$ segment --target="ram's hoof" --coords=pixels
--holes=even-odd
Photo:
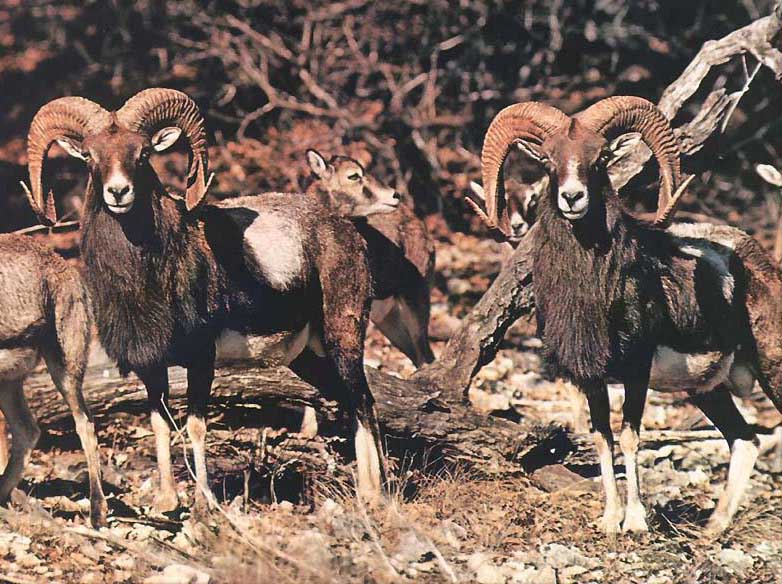
[[[625,516],[622,526],[622,532],[648,532],[649,530],[646,520],[646,513],[644,508],[642,506],[633,508],[629,507],[626,509]]]
[[[161,514],[171,512],[175,510],[179,507],[179,501],[175,491],[161,491],[155,498],[153,505],[154,511]]]

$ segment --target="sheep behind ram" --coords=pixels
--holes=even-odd
[[[357,160],[343,156],[333,156],[328,161],[316,151],[308,150],[307,155],[310,168],[315,178],[306,193],[340,216],[351,218],[367,244],[373,283],[373,298],[370,317],[380,331],[418,367],[435,360],[427,337],[430,314],[430,291],[434,276],[434,244],[423,222],[408,205],[400,202],[399,194],[393,189],[384,185],[367,172]]]

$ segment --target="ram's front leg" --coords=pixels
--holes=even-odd
[[[146,386],[152,426],[155,437],[157,461],[160,483],[160,489],[155,497],[154,506],[156,511],[162,513],[175,510],[178,506],[179,502],[171,464],[169,412],[167,408],[167,402],[169,390],[168,375],[166,365],[161,365],[156,367],[136,372]]]
[[[625,399],[623,409],[623,423],[620,438],[620,447],[624,457],[627,481],[627,505],[624,520],[622,527],[624,531],[641,532],[649,531],[646,520],[646,511],[640,496],[640,481],[638,473],[637,454],[640,442],[640,428],[648,387],[648,375],[642,378],[625,381]]]
[[[214,375],[215,350],[213,344],[209,349],[205,350],[198,362],[189,366],[187,370],[188,385],[187,392],[187,430],[189,439],[192,446],[196,478],[196,486],[194,502],[194,511],[201,513],[208,511],[209,504],[215,504],[214,497],[209,487],[206,460],[206,449],[205,442],[207,429],[206,422],[207,411]]]
[[[605,492],[605,508],[602,521],[604,531],[608,534],[617,534],[620,530],[620,524],[624,514],[621,500],[618,492],[614,470],[614,441],[610,423],[610,406],[607,387],[603,381],[597,381],[579,386],[585,393],[589,407],[591,422],[591,431],[599,459],[602,481]]]

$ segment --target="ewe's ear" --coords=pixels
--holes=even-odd
[[[764,180],[773,186],[782,187],[782,173],[778,169],[771,165],[763,164],[758,164],[756,167],[756,171],[760,176]]]
[[[533,160],[542,164],[543,164],[548,160],[548,156],[542,152],[539,144],[537,143],[522,139],[520,139],[515,142],[517,148]]]
[[[171,147],[179,138],[182,133],[182,129],[175,126],[166,127],[155,133],[151,140],[152,146],[156,152],[161,152]]]
[[[322,178],[327,175],[328,164],[320,153],[313,149],[308,149],[306,153],[309,166],[311,170],[317,177]]]
[[[632,132],[623,134],[613,140],[608,147],[608,158],[605,165],[610,167],[632,151],[641,140],[643,136],[638,132]]]
[[[63,148],[70,156],[86,161],[87,161],[88,157],[82,149],[80,142],[68,137],[61,137],[56,140],[59,146]]]

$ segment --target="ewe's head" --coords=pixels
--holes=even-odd
[[[615,97],[603,100],[571,118],[553,107],[534,102],[520,103],[504,109],[494,118],[485,138],[482,156],[482,168],[486,207],[484,219],[499,237],[512,239],[514,234],[509,217],[503,182],[502,167],[511,147],[515,146],[542,165],[548,175],[551,195],[549,200],[561,217],[572,222],[578,222],[603,203],[606,193],[611,192],[606,169],[642,139],[651,149],[659,164],[661,179],[658,207],[653,222],[662,226],[670,221],[683,192],[679,163],[680,154],[677,141],[666,118],[652,103],[638,97]],[[609,138],[619,135],[610,143]]]
[[[43,162],[50,146],[55,141],[71,155],[84,161],[88,165],[92,187],[86,197],[96,199],[86,201],[87,208],[103,205],[110,212],[117,215],[128,213],[137,201],[139,194],[139,179],[152,170],[149,161],[150,153],[163,151],[172,146],[183,134],[187,139],[192,153],[189,167],[186,205],[190,211],[204,199],[207,184],[206,177],[208,161],[203,120],[195,103],[186,94],[170,89],[153,88],[142,91],[130,99],[117,112],[109,112],[90,100],[77,97],[60,98],[43,106],[33,120],[28,137],[28,155],[31,186],[28,197],[34,210],[44,222],[50,223],[56,220],[51,192],[48,201],[44,202],[42,176]]]
[[[537,220],[539,193],[537,189],[541,186],[547,186],[548,181],[542,181],[534,185],[522,184],[510,179],[506,183],[506,200],[510,228],[511,232],[507,239],[512,244],[517,244]],[[483,186],[471,180],[470,187],[474,199],[468,196],[467,201],[480,215],[485,217],[485,194]]]
[[[330,206],[338,214],[345,217],[365,217],[375,214],[393,213],[400,201],[400,196],[396,190],[385,185],[366,172],[362,165],[354,159],[343,156],[334,156],[327,162],[323,156],[314,150],[307,150],[307,157],[310,168],[317,179],[321,189],[328,194]]]

